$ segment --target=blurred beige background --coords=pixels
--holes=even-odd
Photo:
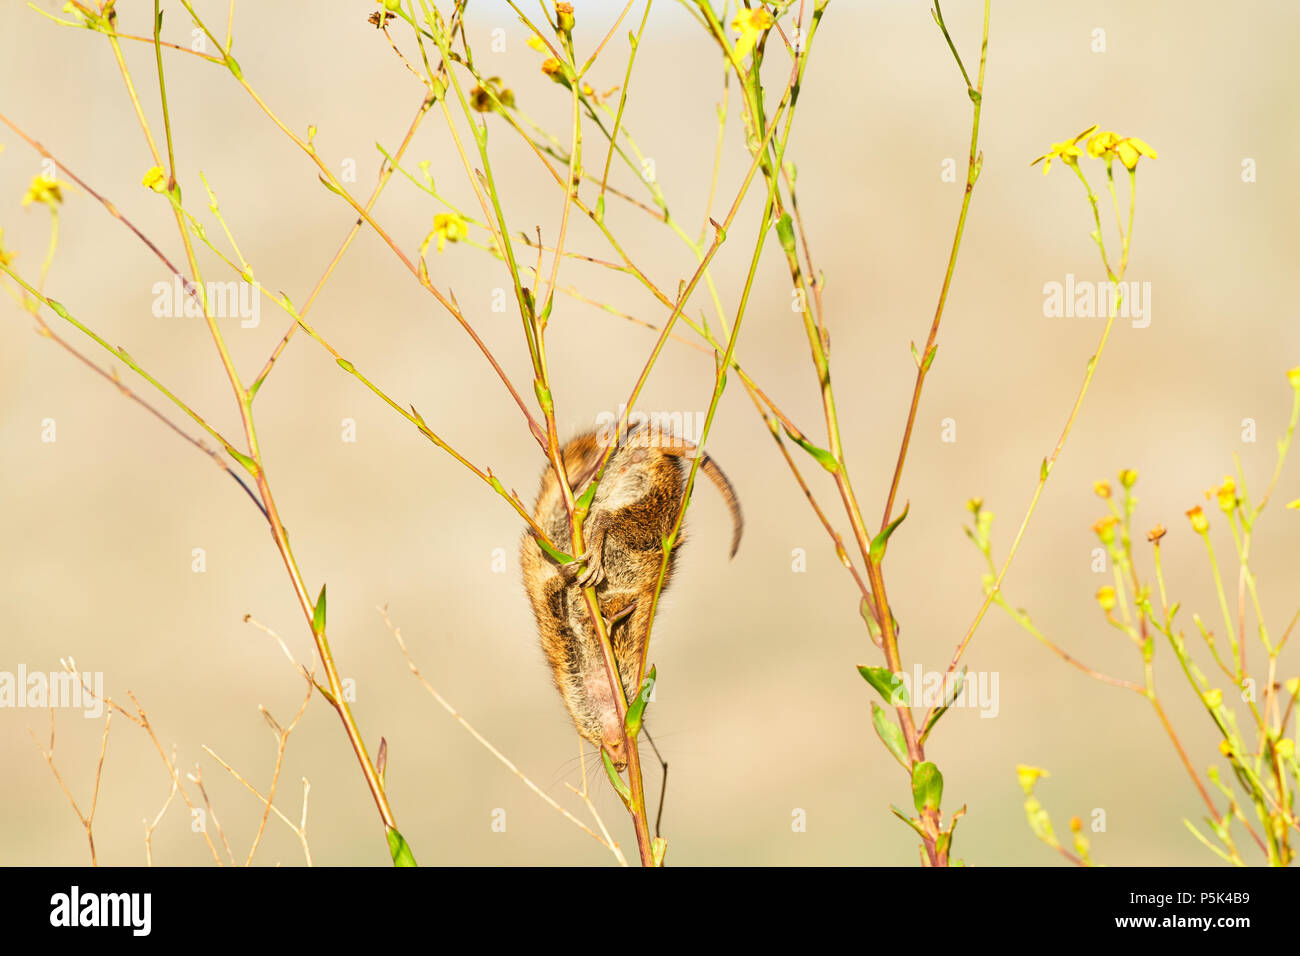
[[[1060,167],[1044,178],[1029,160],[1094,122],[1148,140],[1161,158],[1143,161],[1130,278],[1152,283],[1151,325],[1119,324],[1005,590],[1066,648],[1102,670],[1139,680],[1141,663],[1096,610],[1090,526],[1103,512],[1090,483],[1125,466],[1140,470],[1138,530],[1165,523],[1168,585],[1187,610],[1218,620],[1209,571],[1183,515],[1240,458],[1258,496],[1292,400],[1283,371],[1299,364],[1293,44],[1300,13],[1292,3],[994,3],[982,139],[985,163],[901,494],[913,504],[886,565],[909,664],[940,670],[978,607],[981,560],[961,532],[968,497],[985,498],[1003,555],[1101,331],[1099,319],[1043,317],[1043,284],[1102,277],[1079,184]],[[510,509],[299,334],[256,401],[268,472],[310,587],[328,582],[331,642],[371,748],[388,738],[390,800],[420,862],[428,864],[609,863],[609,854],[544,804],[440,709],[412,678],[375,608],[386,603],[428,678],[483,734],[575,813],[576,740],[542,659],[514,557],[522,526]],[[199,765],[218,817],[242,862],[262,808],[201,749],[206,745],[265,789],[276,753],[258,704],[288,723],[303,687],[274,641],[241,620],[252,613],[307,661],[311,640],[264,522],[226,475],[46,339],[7,296],[0,321],[0,670],[57,670],[60,656],[103,674],[107,694],[135,693],[183,770]],[[708,445],[739,490],[749,524],[738,558],[726,561],[726,514],[712,488],[694,496],[692,537],[656,628],[652,657],[662,676],[649,724],[672,767],[664,824],[671,864],[915,864],[915,839],[887,810],[908,803],[907,781],[870,731],[869,691],[853,666],[879,662],[858,616],[856,590],[734,378]],[[907,343],[925,339],[962,188],[940,178],[947,157],[963,170],[971,110],[954,63],[924,3],[831,1],[804,86],[791,148],[816,262],[826,275],[835,383],[858,494],[874,521],[886,491],[914,374]],[[946,777],[945,811],[967,804],[954,854],[978,865],[1061,863],[1026,828],[1015,764],[1050,768],[1038,792],[1057,823],[1104,808],[1107,832],[1091,834],[1096,858],[1110,864],[1213,864],[1181,822],[1204,810],[1147,704],[1071,670],[992,610],[967,655],[971,668],[999,675],[998,717],[953,709],[928,748]],[[517,410],[466,336],[369,230],[363,232],[312,310],[313,324],[362,370],[475,461],[530,498],[542,463]],[[223,69],[171,52],[167,76],[185,202],[219,238],[196,175],[203,170],[260,281],[302,303],[352,222],[352,214]],[[317,148],[337,172],[354,160],[363,197],[418,106],[423,90],[366,20],[374,2],[236,3],[234,51],[249,82],[296,132],[318,125]],[[184,261],[166,203],[139,184],[151,161],[105,40],[9,3],[0,8],[0,109],[115,203],[178,262]],[[239,434],[235,405],[202,322],[151,314],[161,265],[88,195],[68,189],[49,293],[177,390],[220,430]],[[634,75],[627,121],[687,230],[703,222],[721,73],[714,47],[677,4],[656,2]],[[387,864],[383,834],[335,714],[317,698],[290,740],[277,802],[296,819],[303,776],[312,781],[308,837],[317,863]],[[0,863],[86,863],[85,836],[28,731],[48,740],[46,712],[0,708]],[[560,425],[573,433],[624,400],[653,340],[646,330],[561,297],[549,339]],[[815,439],[824,435],[815,384],[778,249],[769,242],[738,354],[744,365]],[[168,797],[168,774],[142,731],[114,720],[95,822],[101,862],[142,864],[144,827]],[[567,139],[568,98],[543,75],[505,3],[473,0],[468,20],[482,70],[503,77],[524,109]],[[476,249],[454,245],[430,261],[526,396],[531,375],[517,317],[490,310],[505,268]],[[1297,606],[1299,518],[1279,505],[1300,495],[1296,467],[1288,469],[1255,543],[1262,599],[1274,634]],[[40,158],[7,129],[0,134],[0,228],[22,274],[35,277],[49,232],[46,210],[18,205]],[[557,234],[561,198],[498,118],[490,142],[512,229]],[[672,344],[643,395],[645,409],[704,410],[713,384],[709,356]],[[611,200],[608,218],[664,290],[693,270],[690,252],[633,208]],[[55,761],[83,808],[89,803],[102,723],[59,712]],[[1197,766],[1219,759],[1210,724],[1161,646],[1157,681]],[[412,256],[438,208],[399,175],[375,213]],[[441,117],[428,116],[408,159],[427,160],[440,189],[472,209],[472,198]],[[560,280],[655,323],[664,313],[631,282],[582,263],[566,263]],[[289,321],[265,297],[257,329],[224,322],[238,368],[251,379]],[[717,260],[722,301],[735,308],[760,208],[749,203]],[[153,838],[156,862],[212,863],[178,801]],[[733,91],[719,191],[725,209],[747,165]],[[151,48],[130,43],[127,55],[155,132],[161,132]],[[982,4],[949,4],[954,39],[974,70]],[[579,49],[591,50],[622,4],[577,2]],[[602,774],[592,773],[598,808],[631,856],[633,832]],[[257,862],[301,863],[297,839],[272,817]],[[594,77],[601,90],[623,81],[623,27]],[[151,4],[122,0],[120,29],[149,33]],[[178,4],[166,3],[165,37],[188,44],[190,25]],[[598,234],[575,222],[568,248],[609,257]],[[102,365],[107,357],[66,325],[55,327]],[[816,490],[835,513],[832,485],[806,461]],[[586,127],[589,169],[604,158],[598,131]],[[224,35],[225,2],[197,5]],[[792,573],[792,549],[806,549],[808,572]],[[942,419],[956,420],[957,442],[940,442]],[[191,571],[192,549],[206,549],[206,573]],[[1242,442],[1244,418],[1258,422],[1258,442]],[[57,421],[57,442],[40,441],[45,418]],[[807,811],[807,832],[791,832],[794,809]],[[1257,162],[1258,181],[1242,182],[1243,159]],[[505,30],[506,51],[491,52],[492,29]],[[343,419],[355,419],[357,441],[341,441]],[[1219,553],[1232,545],[1214,511]]]

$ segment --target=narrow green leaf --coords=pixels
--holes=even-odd
[[[926,724],[920,737],[920,741],[923,745],[936,724],[952,705],[960,693],[963,686],[967,670],[967,665],[963,665],[949,691],[944,698],[942,706],[935,711]]]
[[[625,718],[625,728],[629,738],[634,738],[638,735],[642,725],[644,712],[651,696],[657,678],[656,673],[656,667],[652,667],[642,682],[638,693],[634,699],[629,705]]]
[[[871,701],[873,724],[878,736],[905,769],[910,769],[903,732],[879,705]]]
[[[561,564],[568,564],[576,561],[573,556],[555,548],[544,540],[534,535],[534,539],[542,550],[552,558]]]
[[[534,385],[537,398],[542,409],[546,411],[553,409],[553,401],[552,394],[548,387],[539,380],[535,380]]]
[[[324,632],[326,623],[326,585],[323,584],[317,601],[314,608],[312,626],[313,634],[318,635]]]
[[[660,837],[655,837],[652,841],[652,862],[655,867],[662,867],[666,851],[666,840]]]
[[[75,321],[65,307],[61,303],[51,298],[46,300],[51,309],[58,315],[65,320],[71,322]]]
[[[789,254],[793,254],[795,250],[795,238],[792,221],[790,214],[785,212],[777,221],[775,226],[781,246]]]
[[[233,448],[228,451],[246,470],[255,475],[258,469],[256,462],[249,456]]]
[[[880,644],[882,635],[882,631],[876,618],[872,612],[867,598],[864,596],[860,602],[860,613],[867,625],[870,635],[875,643]]]
[[[414,867],[418,866],[408,843],[396,828],[389,827],[386,832],[391,856],[395,867]]]
[[[919,812],[938,811],[941,804],[943,785],[942,775],[935,764],[925,760],[914,767],[912,773],[912,788],[914,805]]]
[[[828,451],[812,444],[802,437],[794,435],[783,423],[783,428],[791,439],[811,455],[828,471],[833,474],[838,472],[839,466],[832,454]]]
[[[931,366],[937,353],[937,344],[936,344],[928,349],[921,366],[922,372],[927,372]]]
[[[595,221],[599,224],[603,224],[605,213],[605,197],[603,193],[598,198],[595,209]]]
[[[910,698],[906,687],[899,676],[890,671],[888,667],[878,666],[869,666],[859,665],[858,670],[862,677],[874,688],[879,692],[884,700],[893,707],[904,706],[910,706]]]
[[[883,529],[872,541],[870,545],[870,556],[872,561],[877,564],[882,560],[885,553],[888,539],[902,522],[906,519],[910,510],[910,502],[908,502],[902,514]]]
[[[612,761],[607,752],[602,748],[601,754],[604,766],[611,783],[626,807],[631,808],[631,792],[628,786],[622,779],[614,767]]]
[[[893,813],[915,831],[923,840],[927,836],[916,819],[910,817],[895,805],[891,804],[890,808]]]
[[[589,509],[597,489],[597,484],[591,483],[574,504],[579,507],[585,512]]]
[[[346,359],[339,358],[336,363],[346,371],[351,374],[355,374],[355,368],[353,363]]]

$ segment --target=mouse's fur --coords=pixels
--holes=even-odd
[[[582,527],[588,551],[572,564],[560,565],[543,551],[530,531],[524,537],[520,553],[524,582],[536,618],[540,642],[553,671],[555,683],[581,736],[608,753],[618,770],[627,764],[623,737],[599,642],[581,589],[594,584],[600,612],[609,624],[608,631],[627,701],[635,698],[640,660],[662,562],[662,539],[670,532],[681,503],[688,467],[682,460],[699,454],[691,442],[642,428],[631,432],[612,454]],[[569,516],[553,468],[545,469],[532,515],[559,550],[572,552]],[[595,431],[574,437],[561,452],[574,497],[580,497],[595,476],[606,449]],[[732,557],[736,553],[744,526],[739,503],[729,480],[706,454],[699,465],[721,492],[733,518]],[[664,588],[668,586],[684,538],[680,533],[665,571]]]

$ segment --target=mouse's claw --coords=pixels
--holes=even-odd
[[[593,560],[589,558],[590,553],[581,560],[590,562],[585,570],[577,577],[576,582],[580,588],[594,587],[604,581],[605,575],[603,567],[598,560]]]

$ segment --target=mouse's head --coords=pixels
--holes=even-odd
[[[584,712],[581,720],[575,720],[582,736],[596,747],[607,752],[616,770],[621,772],[627,765],[627,753],[622,726],[604,669],[593,661],[593,665],[583,677],[583,693],[581,699]]]

